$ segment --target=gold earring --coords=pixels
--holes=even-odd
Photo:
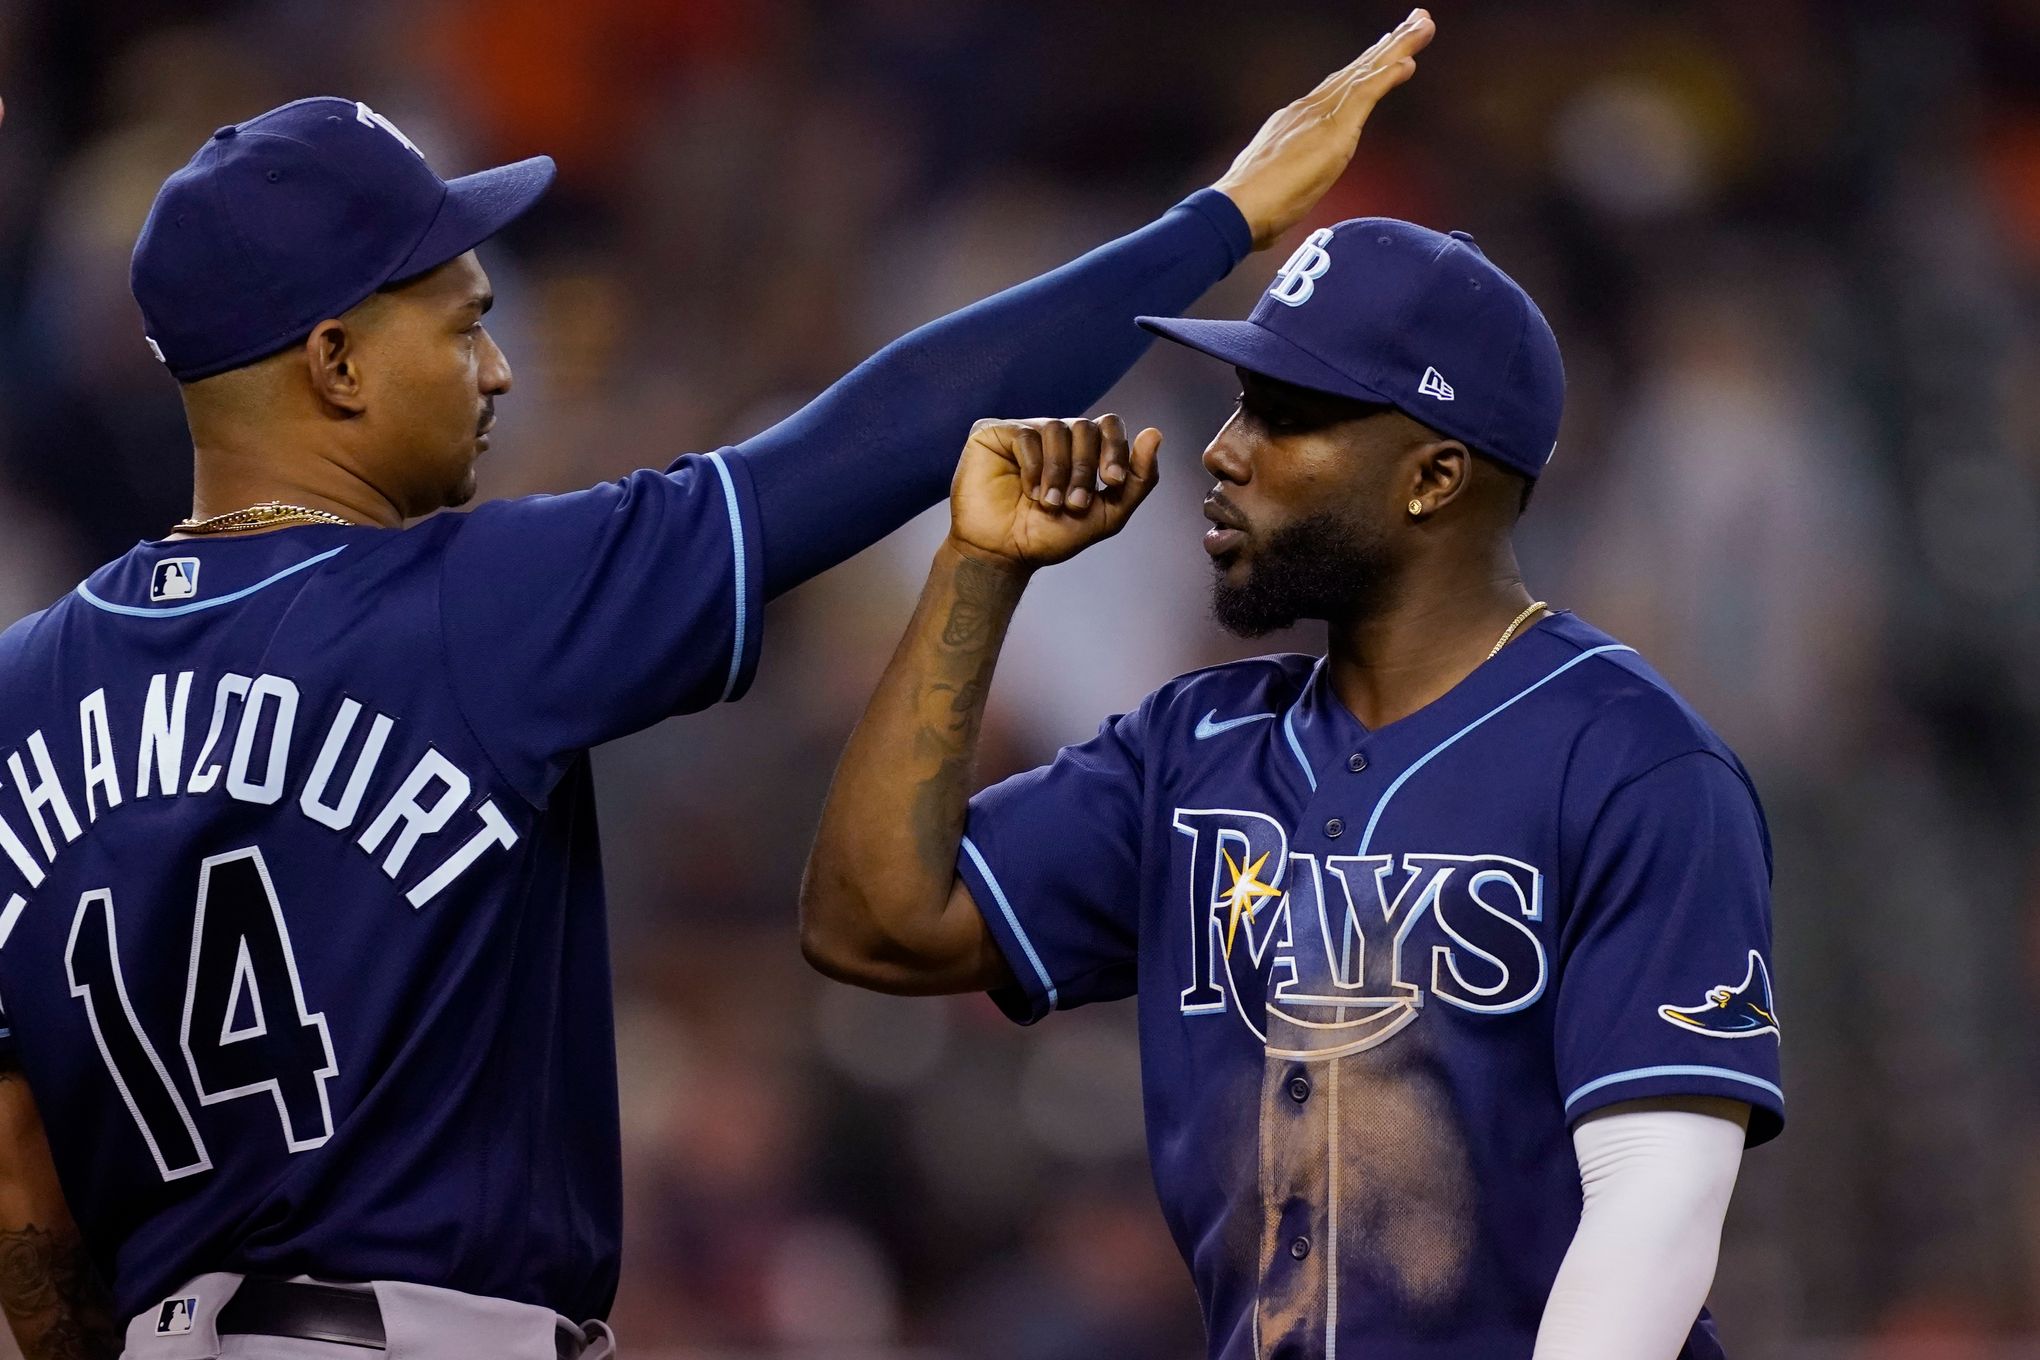
[[[1424,509],[1423,504],[1420,499],[1412,498],[1408,504],[1408,512],[1413,517],[1421,517]]]

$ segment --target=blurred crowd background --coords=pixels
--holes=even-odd
[[[1746,1360],[1968,1360],[2040,1353],[2040,1042],[2040,588],[2040,8],[2025,0],[1434,3],[1441,30],[1415,81],[1379,111],[1353,168],[1310,226],[1372,212],[1468,230],[1541,301],[1563,343],[1571,385],[1563,439],[1522,531],[1531,588],[1638,645],[1736,745],[1764,792],[1776,845],[1777,949],[1792,1127],[1746,1161],[1714,1297],[1724,1335]],[[394,119],[447,175],[546,150],[562,167],[552,201],[485,255],[501,301],[490,325],[516,365],[483,494],[571,489],[760,430],[906,328],[1132,229],[1217,173],[1264,116],[1402,17],[1400,6],[1285,0],[353,0],[3,0],[0,13],[0,616],[22,615],[185,511],[190,461],[174,385],[150,358],[126,284],[128,251],[153,192],[214,127],[306,93],[347,93]],[[1017,1031],[980,998],[895,1002],[826,986],[798,960],[795,883],[834,756],[904,620],[940,524],[927,520],[769,610],[763,675],[746,701],[598,752],[618,970],[629,1219],[618,1328],[638,1356],[1184,1360],[1203,1354],[1192,1297],[1146,1178],[1132,1008],[1097,1008]],[[1167,433],[1165,485],[1122,539],[1036,582],[996,686],[985,778],[1039,762],[1175,672],[1246,652],[1208,621],[1196,455],[1236,395],[1224,370],[1185,354],[1153,352],[1108,404]],[[1242,314],[1293,241],[1250,262],[1204,303],[1208,314]]]

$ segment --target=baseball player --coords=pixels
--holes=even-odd
[[[537,1360],[606,1353],[622,1216],[610,983],[589,759],[592,745],[743,693],[758,662],[764,602],[873,542],[939,497],[973,417],[984,410],[1083,407],[1119,378],[1146,343],[1135,315],[1185,305],[1306,212],[1346,165],[1373,102],[1407,77],[1432,28],[1422,12],[1269,121],[1224,177],[1138,233],[898,341],[782,425],[742,444],[589,490],[406,522],[467,500],[512,370],[483,323],[492,293],[474,249],[537,200],[554,174],[544,157],[444,182],[391,121],[356,100],[308,99],[220,129],[162,189],[135,250],[132,279],[153,349],[181,385],[196,453],[194,513],[0,636],[0,1057],[0,1300],[30,1356],[125,1353],[145,1360],[358,1354]],[[1127,476],[1124,460],[1063,462],[1060,449],[1029,472],[1032,494],[1076,507]]]
[[[928,994],[984,988],[1019,1022],[1087,1003],[1137,995],[1151,1162],[1163,1209],[1200,1292],[1211,1355],[1229,1360],[1716,1360],[1723,1353],[1703,1306],[1742,1149],[1780,1131],[1779,1028],[1769,977],[1769,845],[1751,780],[1729,750],[1634,651],[1523,587],[1510,534],[1554,447],[1564,384],[1554,335],[1529,297],[1465,235],[1364,218],[1311,234],[1244,322],[1143,318],[1148,327],[1238,368],[1241,404],[1203,453],[1217,618],[1247,637],[1309,617],[1328,621],[1327,654],[1266,656],[1177,677],[1052,762],[967,799],[970,763],[999,643],[1030,574],[1117,530],[1155,480],[1157,432],[1133,440],[1130,478],[1079,510],[1028,499],[1022,468],[1039,458],[1113,456],[1128,443],[1118,420],[984,424],[967,443],[951,494],[951,527],[910,628],[841,762],[803,888],[803,948],[823,972],[877,989]]]

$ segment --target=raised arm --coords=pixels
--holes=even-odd
[[[941,498],[953,469],[953,455],[977,419],[990,412],[1081,411],[1097,401],[1134,363],[1150,339],[1134,323],[1136,315],[1180,313],[1251,251],[1269,245],[1310,211],[1349,163],[1368,115],[1381,97],[1408,78],[1434,27],[1426,11],[1414,10],[1404,23],[1306,95],[1274,113],[1222,177],[1147,227],[1051,272],[921,328],[888,346],[786,421],[736,447],[750,466],[763,526],[763,588],[768,599],[857,553]],[[1055,466],[1025,470],[1056,498],[1090,486],[1089,469]],[[1124,469],[1100,468],[1109,483]]]
[[[836,771],[801,890],[802,951],[817,969],[838,979],[885,992],[929,994],[998,989],[1012,978],[955,867],[972,783],[971,775],[989,685],[1005,632],[1031,573],[1117,531],[1156,482],[1159,432],[1144,430],[1129,448],[1118,416],[1094,421],[983,422],[973,431],[953,478],[951,534],[936,554],[920,603]],[[1023,464],[1105,462],[1124,466],[1128,475],[1075,508],[1046,505],[1028,496]]]
[[[35,1100],[19,1070],[0,1070],[0,1303],[25,1360],[113,1360],[123,1349],[120,1331],[112,1317],[110,1300],[85,1247],[60,1188]]]

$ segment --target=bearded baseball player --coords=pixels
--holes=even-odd
[[[163,187],[134,252],[132,280],[152,348],[181,386],[196,454],[193,514],[0,636],[0,1057],[0,1300],[30,1357],[116,1354],[147,1360],[347,1356],[378,1349],[418,1360],[608,1356],[622,1214],[613,1023],[589,747],[743,693],[758,662],[764,602],[873,542],[940,497],[974,417],[988,410],[1081,409],[1123,374],[1146,343],[1137,314],[1182,307],[1306,213],[1348,162],[1373,102],[1408,77],[1432,27],[1422,12],[1269,121],[1224,177],[1140,232],[899,340],[782,425],[741,444],[574,494],[523,499],[409,523],[467,500],[512,368],[484,325],[492,290],[474,249],[534,203],[554,174],[544,157],[444,182],[391,121],[352,99],[306,99],[220,130]],[[1128,477],[1124,449],[1058,445],[1028,470],[1030,495],[1079,508]]]
[[[1633,650],[1525,589],[1510,536],[1555,445],[1563,388],[1558,345],[1537,306],[1467,235],[1366,218],[1312,233],[1245,321],[1143,320],[1151,329],[1237,367],[1241,402],[1203,453],[1216,617],[1244,637],[1313,617],[1329,624],[1325,656],[1271,655],[1178,677],[1050,763],[967,799],[971,761],[999,644],[1031,574],[1116,531],[1155,482],[1157,432],[1132,440],[1129,479],[1080,508],[1028,497],[1024,469],[1042,458],[1115,459],[1128,442],[1118,420],[983,424],[968,441],[951,491],[951,526],[909,630],[842,759],[804,884],[803,947],[824,973],[883,991],[933,994],[985,988],[1019,1022],[1091,1002],[1137,996],[1151,1163],[1164,1212],[1200,1293],[1211,1355],[1226,1360],[1719,1360],[1722,1350],[1704,1305],[1742,1149],[1780,1131],[1779,1023],[1769,984],[1769,844],[1754,789],[1734,755]]]

